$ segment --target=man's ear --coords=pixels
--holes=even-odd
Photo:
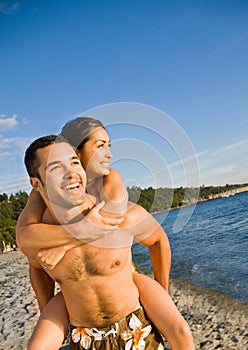
[[[40,188],[41,190],[42,185],[41,181],[36,177],[31,177],[30,179],[30,183],[34,190],[39,192]]]

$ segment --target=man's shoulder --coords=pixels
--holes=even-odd
[[[132,216],[139,216],[144,217],[148,215],[150,215],[144,208],[137,204],[132,202],[128,201],[127,206],[127,210],[126,215],[130,216],[132,219]]]
[[[152,215],[142,207],[139,205],[129,202],[128,204],[128,208],[127,212],[125,216],[124,224],[130,235],[132,235],[135,240],[137,241],[141,241],[145,239],[149,236],[155,231],[159,224],[158,223]]]
[[[124,224],[126,227],[131,225],[133,227],[135,224],[136,229],[141,228],[141,223],[147,222],[147,218],[148,220],[150,216],[151,217],[150,213],[147,212],[144,208],[137,204],[130,202],[128,202],[127,206],[127,210],[124,217],[125,217]]]

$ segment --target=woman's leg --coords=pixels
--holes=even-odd
[[[68,327],[69,323],[68,316],[66,308],[62,294],[58,293],[57,295],[53,297],[45,307],[42,312],[39,318],[38,322],[32,335],[27,346],[27,350],[58,350],[62,344],[68,332]]]
[[[160,284],[151,278],[137,272],[133,272],[133,279],[139,291],[141,303],[149,317],[156,327],[169,343],[171,347],[171,350],[194,350],[195,348],[191,332],[187,323],[180,313],[169,295]]]

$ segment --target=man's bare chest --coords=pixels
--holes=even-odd
[[[122,269],[131,259],[130,247],[118,248],[103,248],[87,245],[74,248],[67,252],[61,261],[52,272],[52,277],[60,283],[68,281],[79,281],[91,279],[98,276],[108,276],[114,274]]]

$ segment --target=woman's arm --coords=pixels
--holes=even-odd
[[[85,216],[82,215],[82,220],[79,221],[72,224],[62,225],[53,225],[41,223],[41,219],[44,212],[44,203],[38,194],[34,191],[32,191],[27,204],[20,216],[17,223],[16,230],[16,240],[18,245],[21,249],[30,247],[39,249],[44,248],[52,248],[56,246],[68,245],[67,250],[83,243],[88,243],[100,238],[107,234],[111,233],[118,228],[118,226],[123,220],[123,218],[114,218],[108,217],[104,218],[100,215],[99,211],[105,203],[100,203],[96,206]]]
[[[104,207],[103,204],[97,205],[99,209],[103,207],[103,216],[107,215],[117,219],[119,224],[123,220],[119,221],[119,217],[125,213],[127,204],[128,195],[126,190],[122,182],[121,175],[115,170],[111,168],[110,174],[98,180],[99,192],[102,200],[106,201]],[[73,241],[69,242],[62,246],[46,249],[41,249],[38,254],[38,258],[42,264],[46,264],[51,271],[56,265],[63,257],[66,252],[76,246]],[[105,223],[110,223],[106,217],[104,217]],[[94,214],[93,213],[92,209],[89,214],[90,215]],[[97,233],[96,239],[100,237]],[[95,222],[97,221],[92,219],[90,220]],[[93,240],[91,233],[91,240]]]
[[[43,200],[38,192],[34,190],[32,190],[30,194],[27,202],[18,219],[17,225],[22,226],[41,222],[41,219],[45,209],[46,209],[46,206]]]
[[[102,187],[100,190],[100,195],[101,199],[105,202],[103,209],[107,214],[115,217],[122,215],[126,212],[128,199],[128,194],[126,189],[124,186],[121,175],[118,171],[114,169],[110,169],[110,174],[103,177]]]

